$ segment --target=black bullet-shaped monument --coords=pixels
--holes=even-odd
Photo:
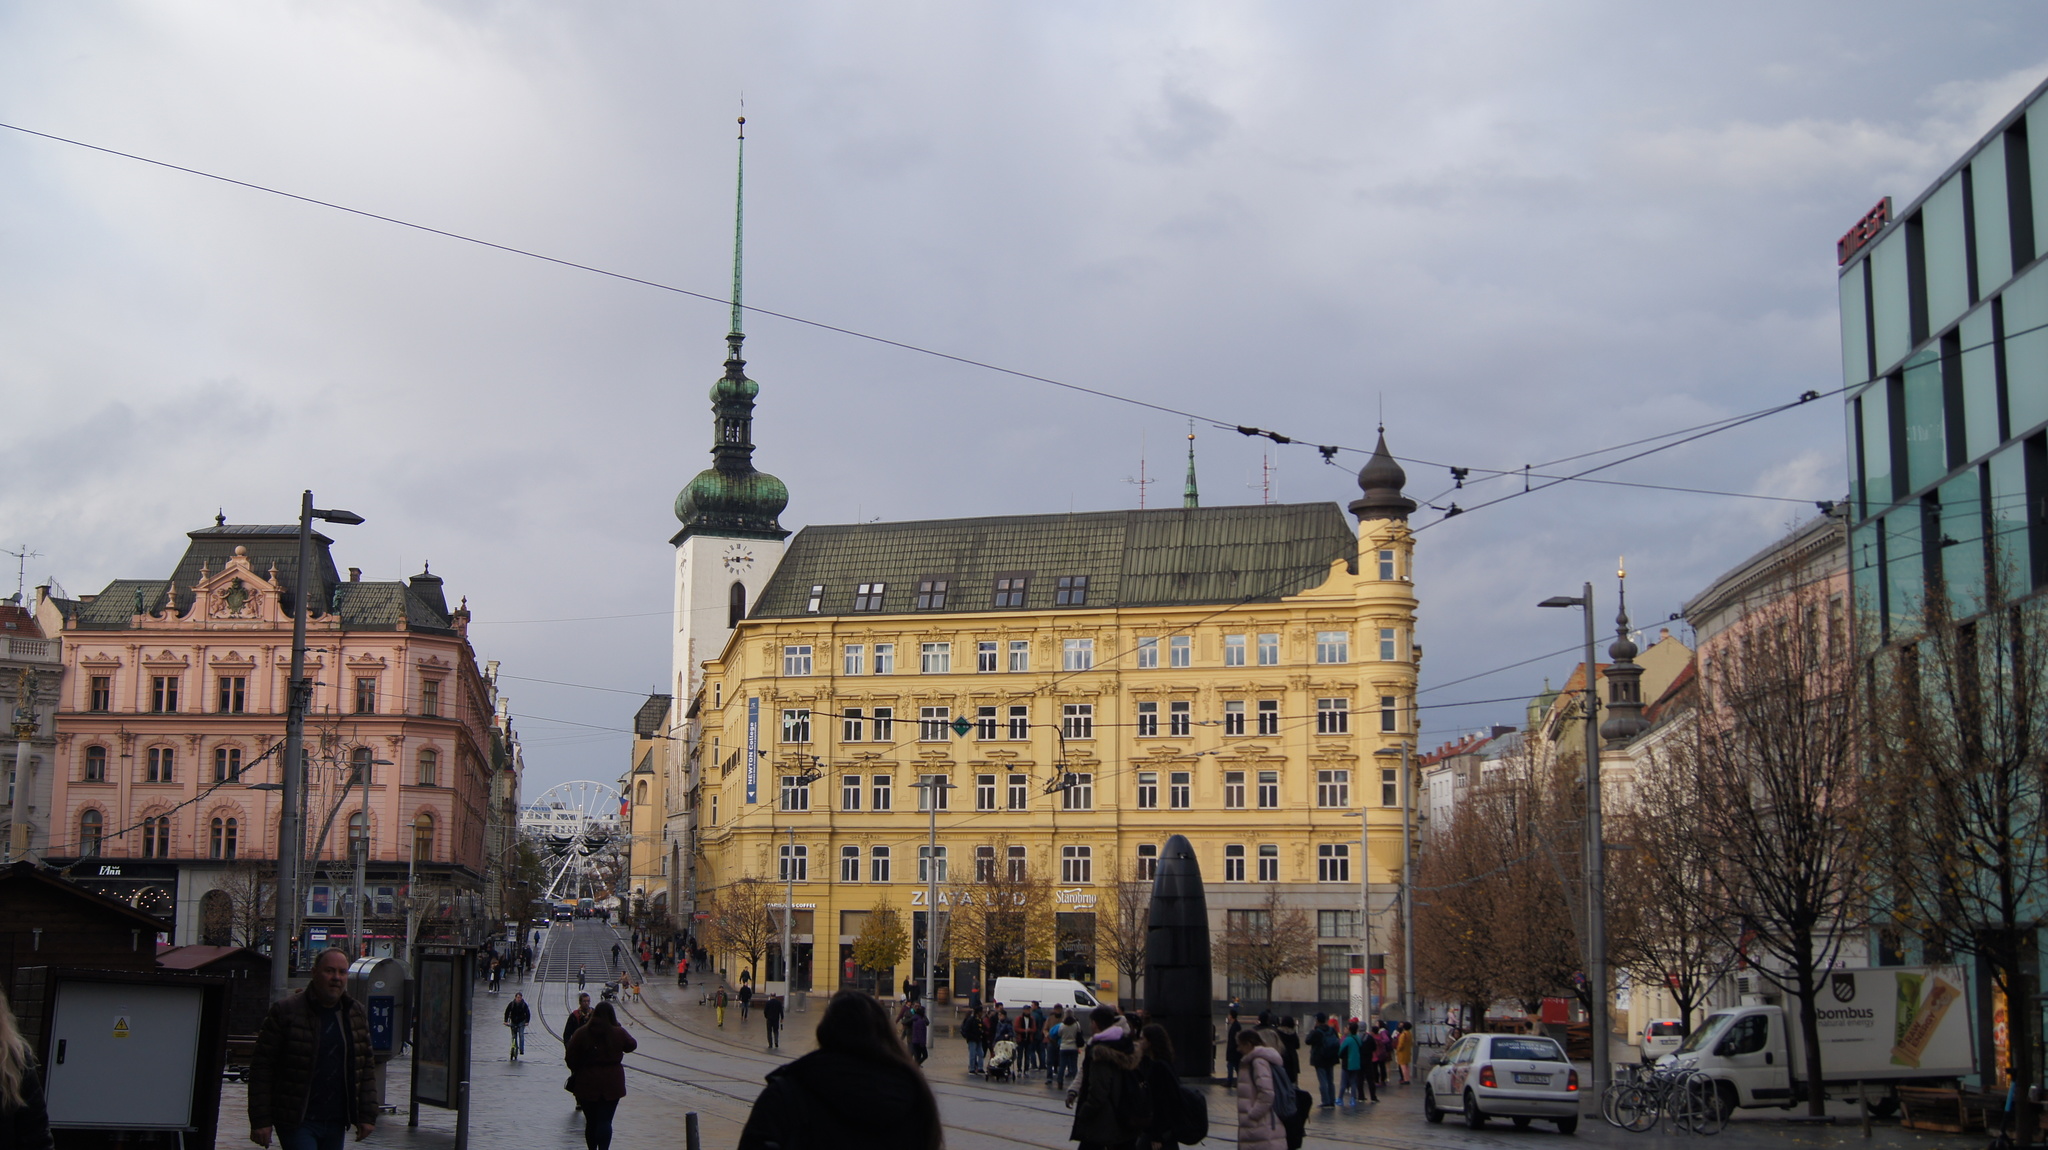
[[[1175,833],[1165,844],[1159,859],[1149,909],[1145,972],[1145,1007],[1149,1020],[1163,1025],[1173,1042],[1179,1074],[1185,1078],[1209,1078],[1213,1076],[1212,972],[1210,954],[1210,934],[1204,888],[1195,852],[1186,837]]]

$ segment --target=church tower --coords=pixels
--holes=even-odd
[[[743,258],[744,116],[740,125],[731,318],[724,374],[709,391],[714,417],[713,464],[691,480],[675,498],[674,511],[682,526],[671,542],[676,549],[672,664],[677,714],[686,709],[699,677],[702,662],[719,654],[739,619],[744,618],[781,560],[788,534],[777,519],[789,500],[783,481],[753,467],[752,417],[759,386],[744,374],[741,291]]]

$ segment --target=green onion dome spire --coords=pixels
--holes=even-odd
[[[716,437],[712,450],[713,466],[697,474],[676,497],[674,511],[683,526],[682,535],[696,534],[783,539],[790,533],[779,525],[778,517],[788,504],[788,491],[781,479],[753,468],[751,426],[758,384],[746,377],[740,351],[744,335],[734,330],[727,338],[729,349],[725,373],[713,386],[710,393],[715,419]]]

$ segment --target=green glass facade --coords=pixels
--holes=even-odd
[[[1850,575],[1857,608],[1889,638],[1914,633],[1929,590],[1942,589],[1963,613],[1979,609],[1994,589],[2010,599],[2048,587],[2048,259],[2048,85],[2042,85],[1966,156],[1841,267],[1840,295],[1851,501]]]

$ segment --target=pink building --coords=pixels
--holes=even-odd
[[[311,597],[306,672],[315,685],[307,723],[305,918],[309,935],[340,940],[353,891],[351,844],[368,835],[365,935],[372,952],[398,953],[410,898],[424,938],[478,934],[495,845],[488,808],[494,791],[516,793],[517,780],[493,778],[514,761],[494,751],[495,687],[480,671],[466,636],[469,612],[446,604],[441,579],[425,571],[404,582],[362,581],[357,568],[340,577],[327,538],[315,533],[314,568],[300,579],[295,525],[236,526],[221,521],[189,534],[190,546],[168,579],[117,579],[94,597],[52,603],[63,614],[63,678],[46,858],[78,882],[176,922],[175,942],[251,945],[261,942],[276,856],[294,598],[303,586]]]

